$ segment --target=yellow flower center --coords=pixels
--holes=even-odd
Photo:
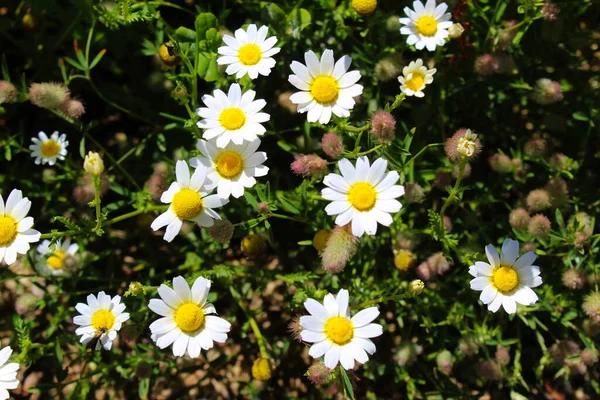
[[[492,275],[491,282],[494,287],[502,294],[507,294],[517,287],[519,283],[519,278],[517,273],[515,269],[510,266],[505,265],[501,265],[499,268],[495,269]]]
[[[0,247],[4,247],[9,245],[13,242],[17,235],[17,221],[11,216],[0,216]]]
[[[266,381],[270,379],[272,374],[270,363],[269,359],[263,358],[258,358],[254,363],[252,367],[252,375],[254,379],[261,381]]]
[[[52,255],[48,257],[47,262],[48,265],[55,270],[59,270],[63,268],[63,263],[66,256],[65,252],[61,250],[56,250]]]
[[[325,333],[328,339],[334,343],[338,345],[345,345],[349,343],[352,339],[354,335],[354,328],[352,323],[349,319],[339,316],[335,317],[332,317],[327,320],[325,324]]]
[[[437,31],[437,27],[438,25],[436,19],[431,16],[424,16],[419,18],[416,25],[417,30],[421,35],[430,37],[435,35]]]
[[[360,211],[368,211],[372,209],[375,205],[377,197],[377,193],[375,189],[371,184],[364,182],[358,182],[351,186],[348,195],[348,200],[351,205],[356,209]]]
[[[115,322],[115,317],[112,311],[105,309],[100,309],[95,312],[92,317],[92,325],[97,333],[102,331],[106,332],[112,328]]]
[[[221,112],[219,117],[219,121],[222,126],[228,130],[236,130],[241,128],[245,124],[246,120],[246,114],[240,109],[236,107],[231,107],[225,109]]]
[[[322,104],[326,104],[333,103],[337,99],[339,92],[339,86],[336,80],[330,76],[326,75],[321,75],[313,80],[310,86],[310,91],[311,95],[318,103]]]
[[[239,50],[238,55],[239,61],[246,66],[250,66],[258,64],[262,57],[262,51],[258,45],[254,44],[247,44],[242,46]]]
[[[416,92],[422,89],[424,84],[425,79],[424,75],[418,72],[414,72],[413,71],[412,76],[409,80],[405,81],[405,86],[411,90]]]
[[[358,13],[362,15],[368,15],[372,13],[373,13],[377,6],[377,0],[352,0],[352,6],[355,10]]]
[[[193,333],[204,327],[205,321],[205,314],[203,309],[198,305],[192,302],[186,302],[179,306],[174,313],[174,319],[177,326],[183,333]]]
[[[217,157],[215,161],[216,170],[221,177],[225,179],[232,179],[240,175],[244,168],[244,161],[240,154],[234,151],[227,150],[220,153]]]
[[[199,193],[189,188],[182,189],[173,196],[172,205],[174,211],[177,217],[182,220],[191,220],[197,217],[204,209],[203,201]]]
[[[48,140],[42,143],[40,152],[44,157],[48,158],[56,156],[59,153],[60,149],[59,143],[53,140]]]

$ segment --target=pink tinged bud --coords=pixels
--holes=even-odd
[[[537,103],[541,105],[546,105],[558,102],[563,100],[562,88],[559,82],[554,81],[546,78],[542,78],[537,80],[533,90],[532,99]]]
[[[405,186],[405,192],[404,199],[407,204],[422,203],[425,199],[425,192],[423,188],[419,184],[413,183],[407,183]]]
[[[359,239],[355,236],[345,227],[337,226],[339,227],[334,228],[327,242],[326,248],[321,255],[323,268],[330,273],[339,273],[344,269],[347,263],[355,253],[358,247]]]
[[[476,366],[476,371],[478,376],[487,380],[493,381],[497,381],[503,379],[503,374],[501,369],[497,362],[489,360],[484,361],[480,361]]]
[[[436,357],[436,363],[441,372],[446,375],[451,375],[453,366],[453,358],[451,353],[447,350],[442,350]]]
[[[75,119],[79,118],[85,113],[85,109],[81,101],[73,99],[69,99],[60,107],[61,111],[69,117]]]
[[[336,132],[330,132],[325,134],[322,138],[322,148],[325,154],[332,158],[337,158],[343,153],[344,149],[343,143],[341,137]]]
[[[256,209],[259,213],[265,214],[269,212],[270,211],[269,204],[269,203],[265,201],[266,202],[261,202],[257,204]]]
[[[560,11],[560,10],[555,4],[550,1],[546,1],[542,7],[540,11],[542,16],[544,20],[551,21],[555,21]]]
[[[527,197],[526,202],[529,210],[533,212],[541,211],[550,207],[551,206],[550,197],[547,191],[542,189],[537,189],[530,192]]]
[[[496,361],[497,361],[499,365],[504,366],[508,365],[511,359],[509,351],[505,347],[501,347],[499,348],[498,348],[495,354]]]
[[[518,208],[510,212],[509,218],[509,222],[512,227],[516,229],[523,229],[527,227],[529,223],[530,219],[529,213],[523,208]]]
[[[0,103],[6,102],[10,102],[17,98],[18,95],[18,91],[16,87],[11,83],[5,80],[1,80],[0,83]]]
[[[226,220],[215,220],[213,226],[207,229],[211,237],[217,242],[223,244],[229,242],[233,235],[234,231],[234,227],[230,221]]]
[[[324,363],[320,361],[308,368],[306,375],[311,382],[316,385],[321,385],[326,384],[329,382],[331,375],[331,370],[326,367]]]
[[[567,183],[565,180],[559,177],[555,177],[548,182],[544,188],[550,197],[550,202],[552,207],[556,208],[560,208],[566,205],[569,201],[569,193]]]
[[[327,173],[327,161],[315,154],[311,154],[309,155],[296,155],[295,160],[290,166],[292,170],[295,174],[306,178],[313,177],[318,177],[322,176]]]
[[[475,72],[479,75],[485,77],[498,73],[500,69],[500,64],[498,59],[496,56],[489,54],[485,54],[476,58],[475,62],[474,67]]]
[[[563,272],[562,277],[562,282],[565,287],[572,289],[580,289],[584,287],[585,283],[585,275],[580,271],[571,268]]]
[[[500,153],[496,153],[489,158],[488,161],[490,165],[493,170],[500,173],[505,174],[509,173],[513,171],[514,167],[511,160],[507,155]]]
[[[541,214],[535,214],[530,220],[528,228],[528,232],[536,238],[543,239],[547,238],[551,230],[551,223],[549,219],[545,215]]]
[[[29,100],[35,105],[42,108],[51,109],[58,109],[70,98],[70,93],[67,87],[60,83],[54,83],[50,82],[48,83],[35,83],[31,84],[28,94],[29,94]]]
[[[597,323],[600,323],[600,292],[592,292],[585,297],[582,306],[583,311],[593,320]]]
[[[523,150],[526,155],[530,157],[537,158],[544,156],[546,152],[547,148],[547,141],[543,138],[538,135],[534,135],[532,138],[525,143]]]
[[[380,110],[375,112],[372,116],[371,123],[371,128],[370,133],[375,139],[376,143],[385,143],[389,142],[393,140],[395,134],[396,122],[395,118],[388,111]]]

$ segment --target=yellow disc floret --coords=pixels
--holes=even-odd
[[[246,119],[246,115],[240,108],[234,107],[224,109],[220,114],[219,119],[220,124],[226,129],[229,130],[235,130],[239,129],[245,125]]]
[[[265,358],[258,358],[254,363],[252,367],[252,375],[254,379],[261,381],[266,381],[270,379],[272,373],[270,360]]]
[[[413,72],[412,75],[409,79],[405,81],[405,86],[409,89],[416,92],[422,89],[424,85],[425,79],[424,75],[418,72]]]
[[[436,19],[431,16],[423,16],[416,22],[416,28],[419,33],[424,36],[430,37],[436,35],[438,25]]]
[[[310,91],[311,95],[318,103],[323,104],[328,104],[332,103],[337,99],[339,92],[339,86],[337,81],[333,77],[326,75],[321,75],[313,80],[310,86]]]
[[[352,323],[349,319],[339,316],[335,317],[332,317],[327,320],[324,327],[325,333],[328,339],[332,342],[340,346],[348,344],[352,339],[354,335],[354,328]]]
[[[48,140],[44,142],[43,142],[40,149],[41,154],[45,157],[48,158],[52,157],[57,156],[60,150],[60,146],[59,145],[56,141],[52,140]]]
[[[492,275],[491,280],[492,285],[502,294],[507,294],[514,290],[518,286],[519,282],[519,278],[518,274],[516,270],[510,266],[505,265],[501,265],[499,268],[495,269]]]
[[[242,46],[241,46],[238,52],[238,59],[243,65],[250,66],[258,64],[262,57],[262,51],[258,45],[254,44],[247,44]]]
[[[4,247],[9,245],[13,242],[17,235],[17,221],[11,216],[0,216],[0,247]]]
[[[362,15],[368,15],[374,12],[377,6],[377,0],[352,0],[352,6],[356,12]]]
[[[92,319],[92,325],[96,332],[100,332],[104,331],[105,332],[111,329],[115,322],[115,317],[112,311],[105,309],[99,309],[93,314]]]
[[[53,269],[55,270],[59,270],[63,268],[64,264],[64,260],[66,256],[65,252],[61,250],[56,250],[53,254],[49,256],[47,260],[47,264]]]
[[[241,174],[244,169],[244,160],[238,152],[228,150],[222,152],[216,157],[215,162],[215,166],[218,173],[222,178],[227,179],[232,179],[237,177]]]
[[[204,327],[205,323],[205,314],[203,309],[198,304],[191,302],[187,302],[180,305],[176,310],[174,314],[174,320],[178,328],[185,333],[193,333]]]
[[[199,193],[189,188],[183,188],[173,196],[172,205],[174,212],[179,219],[191,220],[197,217],[204,209],[203,201]]]
[[[375,189],[371,184],[364,182],[359,182],[352,185],[348,193],[348,202],[356,209],[360,211],[368,211],[372,209],[375,205],[377,197],[377,193]]]

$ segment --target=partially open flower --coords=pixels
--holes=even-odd
[[[560,83],[546,78],[542,78],[537,80],[533,90],[532,98],[535,102],[541,105],[546,105],[558,102],[562,100],[563,98],[562,88]]]
[[[445,146],[445,150],[446,154],[451,161],[455,162],[459,161],[463,157],[471,159],[477,156],[481,150],[482,147],[479,138],[470,129],[462,128],[455,132],[453,136],[446,141]]]

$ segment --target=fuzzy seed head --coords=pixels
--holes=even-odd
[[[332,158],[336,158],[340,156],[344,151],[344,147],[343,142],[341,136],[334,132],[330,132],[325,134],[322,138],[322,148],[325,154]]]
[[[397,269],[404,272],[407,271],[413,267],[416,261],[416,256],[410,250],[406,250],[402,249],[403,250],[398,250],[395,254],[394,260],[394,264]]]
[[[327,161],[315,154],[311,154],[307,155],[296,155],[295,160],[290,166],[294,174],[307,178],[311,177],[315,178],[323,176],[327,173]]]
[[[252,370],[252,374],[253,378],[259,381],[266,381],[270,379],[272,375],[271,361],[266,358],[259,358],[253,363]]]
[[[583,311],[593,320],[597,323],[600,323],[600,292],[595,291],[587,295],[584,299],[582,306]]]
[[[406,183],[405,186],[405,190],[404,199],[407,204],[418,204],[422,203],[425,199],[425,192],[423,188],[419,184],[415,183]]]
[[[397,78],[401,74],[402,70],[401,65],[403,64],[403,60],[402,55],[398,54],[383,58],[377,63],[374,69],[375,75],[378,81],[383,82],[389,81]]]
[[[481,146],[480,139],[470,129],[462,128],[454,132],[453,136],[446,140],[445,145],[445,151],[448,158],[454,162],[458,162],[463,157],[471,159],[475,158],[481,150]]]
[[[581,289],[585,284],[585,276],[582,272],[572,268],[563,272],[562,277],[562,282],[565,287],[572,289]]]
[[[509,218],[509,222],[512,227],[516,229],[525,229],[528,225],[530,220],[530,216],[528,212],[523,208],[518,208],[510,212]]]
[[[467,356],[473,355],[477,353],[479,349],[479,347],[477,343],[470,337],[464,337],[459,340],[458,346],[459,352]]]
[[[301,343],[302,342],[301,333],[303,329],[300,324],[300,320],[301,316],[297,315],[291,319],[288,324],[288,331],[291,335],[293,339]]]
[[[504,347],[499,347],[496,352],[495,356],[497,363],[501,366],[505,366],[509,364],[511,358],[510,355],[509,350]]]
[[[331,377],[331,370],[326,367],[324,363],[320,361],[308,368],[306,375],[311,382],[315,385],[322,385],[328,383]]]
[[[348,225],[343,227],[339,226],[333,229],[328,241],[325,249],[321,255],[323,268],[330,273],[338,273],[343,270],[350,259],[355,253],[358,247],[359,239],[349,232]]]
[[[264,214],[266,214],[270,212],[270,207],[268,202],[264,201],[257,204],[256,209],[259,213]]]
[[[556,177],[549,180],[544,189],[546,190],[550,197],[551,206],[554,208],[560,208],[568,204],[569,200],[569,193],[567,183],[565,180],[559,177]]]
[[[542,16],[544,20],[549,21],[555,21],[560,11],[560,9],[555,4],[550,1],[546,1],[542,7],[540,11]]]
[[[436,357],[436,363],[441,372],[445,375],[450,376],[452,372],[453,364],[453,358],[451,353],[447,350],[442,350]]]
[[[475,59],[474,67],[475,73],[483,77],[487,77],[494,74],[498,73],[500,69],[500,65],[499,61],[497,57],[491,54],[485,54],[480,56]]]
[[[59,109],[70,97],[70,93],[67,87],[60,83],[46,82],[48,83],[35,83],[31,84],[28,93],[30,101],[36,106],[47,109]]]
[[[394,117],[388,112],[383,110],[379,110],[374,112],[372,116],[370,133],[378,144],[387,143],[393,140],[395,135],[396,121]]]
[[[549,159],[549,164],[552,169],[557,170],[562,170],[566,169],[569,162],[569,157],[561,153],[554,153]]]
[[[552,357],[557,364],[563,364],[569,358],[577,355],[580,353],[580,349],[578,345],[574,342],[569,340],[561,340],[558,341],[550,347],[549,352]]]
[[[528,227],[528,232],[536,238],[543,239],[547,238],[551,230],[551,223],[549,219],[545,215],[541,214],[536,214],[530,219]]]
[[[69,117],[73,119],[79,119],[85,112],[85,108],[82,102],[78,100],[74,99],[69,99],[60,107],[61,111]]]
[[[532,99],[537,103],[541,105],[547,105],[555,103],[563,100],[562,88],[559,82],[554,81],[547,78],[542,78],[537,80],[533,90]]]
[[[538,158],[544,156],[547,150],[547,141],[543,138],[538,135],[535,135],[525,143],[523,150],[526,155],[533,158]]]
[[[493,170],[500,173],[505,174],[511,173],[514,169],[513,165],[510,158],[506,155],[501,153],[497,153],[489,157],[488,161],[492,169]]]
[[[213,225],[208,230],[209,234],[215,241],[219,243],[224,244],[230,241],[233,235],[234,231],[234,226],[230,221],[226,220],[215,220]]]
[[[16,99],[18,95],[18,91],[16,87],[11,83],[5,80],[0,80],[0,103],[7,102],[11,102],[15,99]]]
[[[550,196],[546,190],[542,189],[537,189],[530,192],[527,197],[526,202],[529,210],[533,212],[541,211],[550,207],[551,205]]]

